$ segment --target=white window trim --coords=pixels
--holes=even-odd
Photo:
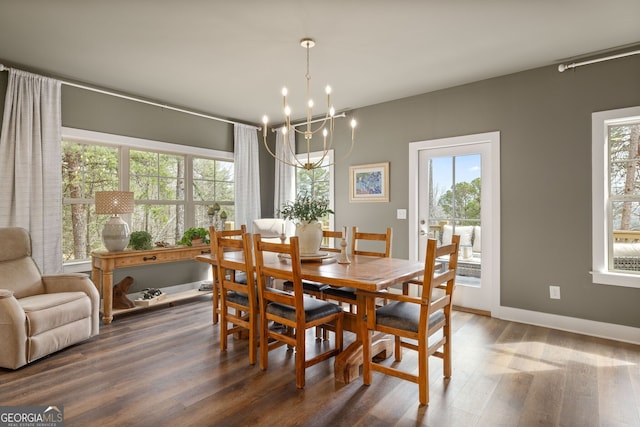
[[[177,144],[159,141],[124,136],[68,127],[62,127],[61,135],[63,140],[69,140],[83,142],[90,142],[98,144],[124,147],[138,149],[144,149],[191,156],[229,160],[234,161],[233,153],[223,151]],[[68,273],[91,271],[91,260],[63,263],[63,272]],[[129,177],[121,174],[121,187],[123,182],[128,182]],[[121,154],[126,150],[122,150],[120,155],[127,157],[123,160],[128,162],[128,157]]]
[[[127,146],[131,148],[148,149],[170,153],[174,153],[214,158],[225,160],[233,160],[233,153],[229,152],[204,148],[183,145],[171,143],[112,134],[67,127],[62,127],[62,135],[63,139],[77,139],[83,141],[99,143],[103,144],[106,143],[121,146]]]
[[[608,262],[610,248],[608,242],[608,237],[611,233],[608,209],[608,174],[607,129],[609,125],[627,121],[631,118],[640,118],[640,106],[592,113],[592,245],[592,283],[599,284],[640,288],[640,275],[609,271]]]
[[[334,166],[335,162],[334,157],[334,149],[329,149],[324,159],[329,163],[329,202],[329,208],[335,212],[334,195],[335,192],[334,187],[335,176],[334,175]],[[315,152],[310,152],[311,161],[318,160],[322,157],[323,153],[322,151],[317,151]],[[329,215],[329,226],[330,230],[335,230],[335,214],[333,215]],[[295,156],[300,160],[306,163],[307,159],[307,153],[301,153]],[[294,188],[297,194],[296,176],[293,176],[294,184]]]

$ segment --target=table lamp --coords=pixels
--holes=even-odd
[[[108,222],[104,226],[102,232],[102,240],[107,250],[111,252],[124,250],[129,243],[130,233],[129,226],[118,214],[128,214],[133,212],[134,204],[134,197],[133,192],[119,191],[97,191],[95,195],[96,214],[111,214],[112,216]]]

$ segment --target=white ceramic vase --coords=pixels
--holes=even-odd
[[[310,222],[303,222],[296,225],[296,230],[295,234],[299,239],[299,247],[301,255],[315,255],[319,253],[322,240],[322,223],[315,221]]]

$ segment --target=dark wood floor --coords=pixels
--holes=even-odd
[[[67,349],[16,371],[0,370],[0,405],[64,405],[65,426],[103,425],[108,426],[375,426],[640,426],[640,346],[599,339],[460,312],[455,313],[453,375],[450,381],[443,381],[441,360],[431,359],[431,404],[427,407],[418,406],[416,384],[374,373],[372,386],[364,386],[360,379],[346,386],[333,381],[333,360],[308,368],[305,390],[296,390],[293,355],[282,348],[271,353],[267,372],[248,365],[246,341],[232,339],[227,353],[219,353],[218,327],[211,324],[211,303],[204,298],[197,301],[120,317],[110,325],[103,325],[99,337]],[[402,363],[415,366],[415,358],[408,351]],[[319,345],[312,339],[309,345],[310,352]]]

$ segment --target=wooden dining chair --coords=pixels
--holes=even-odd
[[[335,247],[335,241],[330,239],[342,239],[342,231],[323,230],[323,243],[320,249],[320,252],[327,252],[340,253],[341,249]],[[323,291],[330,287],[328,285],[313,281],[303,280],[303,291],[307,294],[322,299],[323,297]],[[290,280],[283,283],[283,288],[288,291],[293,291],[293,284]],[[332,242],[334,246],[330,246]]]
[[[366,310],[362,333],[363,339],[363,381],[366,386],[372,383],[372,370],[417,383],[419,388],[419,400],[421,405],[427,405],[429,401],[429,374],[428,357],[433,356],[441,358],[444,364],[443,373],[445,378],[449,378],[452,372],[451,353],[451,314],[453,293],[455,284],[460,236],[454,234],[451,244],[438,247],[435,239],[428,239],[424,274],[422,282],[412,281],[421,288],[420,297],[388,293],[383,295],[391,302],[381,307],[376,307],[375,298],[382,297],[378,292],[361,292],[366,298]],[[371,331],[377,331],[395,336],[395,360],[399,362],[402,358],[402,348],[407,348],[418,352],[418,375],[372,360],[371,347]],[[449,257],[448,265],[442,270],[436,272],[436,259],[440,257]]]
[[[218,323],[220,307],[220,294],[218,282],[218,271],[215,265],[212,269],[212,303],[213,325]],[[238,237],[245,233],[246,233],[246,225],[242,224],[239,229],[229,230],[224,230],[225,236],[229,237],[233,236]],[[216,255],[216,250],[214,246],[214,240],[213,236],[216,231],[214,226],[209,226],[210,250],[212,255]],[[236,279],[234,275],[233,279]]]
[[[295,349],[296,384],[297,388],[305,388],[305,369],[336,355],[343,350],[343,309],[337,305],[319,299],[304,296],[302,285],[298,237],[291,237],[288,244],[267,242],[262,240],[260,234],[253,235],[260,308],[260,368],[265,371],[268,367],[268,352],[285,344]],[[306,330],[318,326],[331,323],[335,332],[335,346],[306,360]],[[293,282],[293,292],[287,292],[267,285],[272,278]],[[265,255],[275,257],[280,256],[288,259],[266,264]],[[270,321],[284,326],[284,329],[268,328]],[[285,262],[291,267],[286,267]]]
[[[249,334],[249,362],[252,366],[256,362],[258,338],[257,332],[259,307],[257,297],[257,291],[254,279],[254,270],[251,235],[245,232],[238,234],[240,230],[213,232],[211,237],[215,248],[220,304],[220,351],[227,351],[228,336],[246,329]],[[244,280],[237,280],[241,274]],[[238,253],[243,254],[240,258]]]
[[[351,240],[351,254],[384,257],[391,257],[392,228],[388,227],[385,233],[380,233],[364,232],[358,231],[358,227],[354,226],[352,229]],[[353,313],[356,302],[356,298],[355,289],[350,287],[329,287],[324,289],[322,294],[324,299],[349,304],[349,312]],[[367,244],[367,248],[362,248],[363,244]]]

